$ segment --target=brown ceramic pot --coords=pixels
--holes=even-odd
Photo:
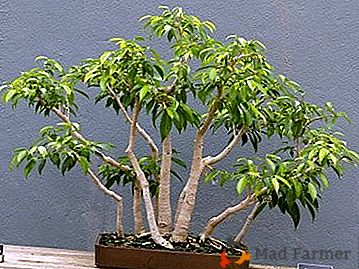
[[[221,262],[221,258],[219,254],[210,254],[174,251],[146,249],[115,246],[104,246],[99,243],[100,235],[97,239],[95,247],[95,263],[97,267],[108,268],[137,269],[221,269],[220,262]],[[235,263],[241,256],[228,256],[228,257],[232,264],[226,266],[226,269],[249,269],[249,261],[245,261],[239,265]]]

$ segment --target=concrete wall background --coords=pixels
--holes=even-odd
[[[0,0],[0,81],[11,79],[21,71],[32,67],[34,58],[38,55],[45,55],[59,59],[65,64],[76,64],[80,59],[97,56],[102,50],[109,48],[108,38],[116,36],[132,38],[140,28],[137,19],[144,14],[157,12],[156,7],[161,4],[180,5],[202,18],[213,20],[217,25],[220,38],[235,32],[247,38],[257,38],[269,47],[269,58],[277,69],[300,83],[308,91],[308,98],[319,103],[332,99],[339,109],[346,111],[353,120],[353,125],[344,127],[348,143],[358,152],[359,130],[358,86],[359,62],[359,2],[355,0],[324,0],[316,1],[298,0],[294,1],[262,0],[244,1],[240,0],[220,1],[208,0],[176,1],[100,0],[65,1],[61,0]],[[21,106],[15,113],[8,106],[0,105],[0,150],[1,154],[0,171],[0,242],[5,243],[81,249],[92,249],[95,236],[100,231],[111,230],[114,224],[112,203],[95,189],[77,168],[63,179],[55,169],[48,166],[44,176],[31,176],[29,182],[24,181],[21,171],[9,172],[7,166],[14,148],[29,145],[36,137],[39,127],[54,120],[33,115],[26,106]],[[290,219],[281,215],[277,210],[265,213],[260,217],[247,238],[250,247],[265,247],[272,250],[286,247],[289,251],[288,259],[282,261],[254,257],[255,262],[293,265],[298,261],[290,255],[291,248],[352,250],[347,261],[329,261],[309,260],[313,262],[332,264],[346,268],[358,267],[359,203],[357,197],[359,187],[356,170],[352,169],[340,184],[335,181],[331,189],[324,194],[323,201],[318,219],[312,223],[308,214],[303,212],[302,222],[298,230],[294,231]],[[123,137],[128,129],[112,112],[99,105],[94,108],[86,101],[82,101],[79,119],[87,136],[94,139],[110,140],[119,145],[118,150],[125,149]],[[227,205],[233,204],[236,198],[233,189],[218,189],[212,185],[201,186],[194,221],[196,227]],[[242,219],[239,215],[217,230],[216,236],[226,237],[237,232]],[[184,155],[184,159],[190,159],[189,144],[193,136],[190,132],[186,138],[176,139],[176,146]],[[222,147],[218,144],[221,134],[208,138],[208,144],[214,152]],[[236,159],[234,153],[225,165]],[[253,153],[247,147],[244,152]],[[176,191],[182,186],[177,183]],[[130,217],[127,224],[131,225]]]

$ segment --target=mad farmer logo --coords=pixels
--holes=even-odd
[[[225,250],[220,254],[221,257],[220,266],[224,269],[228,268],[226,267],[232,264],[236,265],[240,265],[244,263],[245,261],[249,261],[251,257],[251,254],[246,252],[247,251],[243,251],[241,256],[240,259],[239,259],[233,263],[230,260],[227,256]]]

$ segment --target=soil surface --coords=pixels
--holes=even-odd
[[[172,242],[171,243],[174,247],[173,251],[182,251],[189,252],[202,253],[215,254],[223,252],[224,249],[227,255],[233,255],[240,256],[243,250],[248,251],[247,247],[241,244],[231,245],[228,244],[224,241],[218,239],[210,238],[207,239],[202,243],[197,236],[189,235],[186,241],[178,243]],[[136,236],[137,235],[126,235],[123,238],[119,237],[114,233],[106,233],[102,234],[99,241],[101,245],[110,246],[120,246],[138,248],[154,249],[158,249],[172,251],[165,248],[156,244],[148,233]],[[164,236],[165,239],[169,240],[169,236]]]

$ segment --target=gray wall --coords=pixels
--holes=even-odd
[[[269,47],[269,58],[277,69],[300,83],[308,91],[308,98],[318,103],[332,99],[339,109],[346,111],[353,120],[352,126],[344,126],[349,144],[358,151],[359,125],[358,88],[359,62],[359,0],[290,1],[286,0],[222,1],[207,0],[176,1],[100,0],[67,1],[63,0],[0,0],[0,80],[4,81],[33,66],[33,58],[38,55],[45,55],[59,59],[66,64],[74,64],[83,58],[97,56],[103,49],[110,48],[108,38],[116,36],[133,37],[140,28],[137,19],[144,14],[157,12],[156,8],[159,4],[180,5],[202,18],[217,22],[220,37],[235,33],[248,38],[257,38]],[[32,175],[28,182],[24,180],[21,171],[9,172],[7,166],[14,148],[30,144],[35,139],[39,128],[53,120],[34,116],[26,106],[21,106],[15,114],[10,108],[0,105],[0,150],[1,154],[0,171],[0,242],[5,243],[81,249],[92,249],[95,236],[100,231],[111,230],[114,224],[112,203],[96,190],[77,168],[64,178],[53,168],[48,167],[43,177]],[[313,262],[334,264],[346,268],[358,267],[359,205],[357,195],[359,188],[356,170],[352,168],[341,183],[335,182],[324,195],[319,217],[313,224],[305,211],[298,231],[294,231],[291,221],[276,210],[264,214],[260,217],[248,236],[247,242],[252,249],[265,247],[272,251],[287,247],[287,259],[278,261],[254,256],[256,262],[283,264],[294,264],[301,259],[293,259],[291,248],[346,250],[352,250],[347,261],[331,261],[309,260]],[[119,145],[118,150],[123,150],[125,146],[124,136],[128,129],[114,114],[98,105],[94,108],[86,101],[81,101],[80,121],[87,136],[94,139],[110,140]],[[220,189],[209,185],[200,187],[200,196],[194,217],[195,231],[199,231],[198,226],[225,206],[235,203],[236,196],[232,189]],[[217,230],[216,236],[226,237],[237,232],[243,218],[241,214]],[[175,145],[184,155],[186,159],[190,159],[189,144],[193,136],[191,132],[186,138],[176,139]],[[208,139],[208,151],[220,150],[221,133]],[[232,156],[231,160],[245,152],[252,154],[251,149],[245,148]],[[131,223],[129,210],[127,210],[129,228]],[[182,186],[177,183],[176,192]]]

